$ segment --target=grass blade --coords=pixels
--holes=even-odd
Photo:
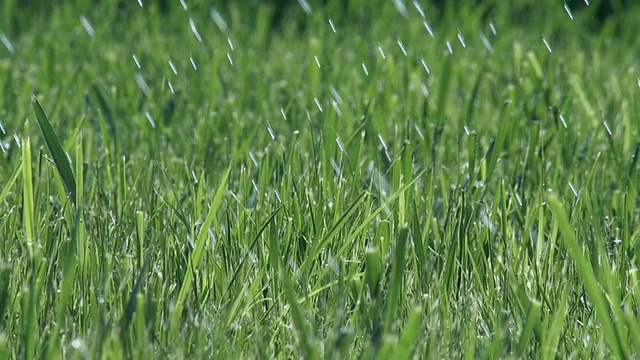
[[[65,152],[59,139],[48,118],[40,104],[34,95],[32,95],[32,103],[36,116],[39,125],[47,146],[50,152],[59,174],[61,178],[73,204],[75,205],[76,201],[76,183],[74,174],[72,170],[71,163]]]

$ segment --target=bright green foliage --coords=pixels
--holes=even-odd
[[[367,0],[293,1],[289,8],[204,1],[172,2],[166,10],[156,1],[70,1],[45,4],[7,0],[0,7],[0,358],[282,358],[544,358],[632,358],[640,355],[640,308],[638,179],[640,126],[637,7],[601,20],[581,2],[533,1],[510,2],[470,1],[446,2]]]

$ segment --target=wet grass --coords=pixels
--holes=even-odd
[[[214,7],[195,0],[161,15],[153,5],[119,7],[107,1],[92,8],[71,2],[49,10],[17,10],[17,1],[1,2],[0,91],[0,358],[461,358],[573,358],[634,357],[640,353],[638,262],[640,213],[638,209],[639,94],[638,25],[622,19],[594,23],[589,8],[536,3],[445,6],[444,11],[422,2],[381,1],[373,7],[361,1],[331,2],[306,12],[296,5],[274,29],[271,7]]]

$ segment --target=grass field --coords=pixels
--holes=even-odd
[[[640,98],[640,11],[635,7],[600,19],[582,2],[450,2],[441,9],[427,1],[298,1],[274,21],[274,7],[234,3],[216,6],[201,0],[174,2],[164,14],[152,3],[102,1],[97,5],[70,0],[56,6],[0,1],[0,316],[0,359],[243,358],[394,358],[624,358],[640,356],[639,210]]]

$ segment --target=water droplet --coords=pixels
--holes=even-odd
[[[215,23],[222,32],[226,34],[228,31],[228,27],[226,23],[219,13],[215,8],[211,8],[210,11],[210,15],[214,21]]]
[[[344,153],[345,151],[344,145],[341,140],[339,136],[337,137],[336,138],[336,142],[340,150],[340,151]]]
[[[421,58],[421,62],[424,68],[428,75],[429,73],[430,75],[430,70],[425,60],[423,59],[425,58]]]
[[[230,64],[232,66],[234,65],[233,62],[232,58],[229,52],[227,52],[227,57]]]
[[[283,108],[281,108],[280,111],[282,116],[285,121],[287,120],[287,117],[285,112]]]
[[[330,89],[330,91],[333,97],[338,103],[342,103],[343,101],[341,97],[337,91],[334,86],[331,86]]]
[[[408,16],[408,12],[404,3],[402,0],[393,0],[395,6],[397,10],[403,17],[407,17]]]
[[[547,39],[543,35],[543,41],[545,46],[550,53],[552,52],[552,49]]]
[[[136,55],[137,54],[132,54],[132,57],[134,61],[137,68],[140,69],[141,69],[140,63]]]
[[[424,96],[427,97],[429,96],[429,92],[427,87],[425,83],[422,83],[421,85],[421,89],[423,93]]]
[[[407,57],[407,52],[403,43],[402,43],[400,39],[397,40],[398,46],[399,46],[401,50],[405,57],[406,55]]]
[[[140,7],[143,7],[143,3],[142,0],[138,0],[138,3]]]
[[[497,34],[497,32],[493,22],[490,22],[489,27],[490,25],[490,29],[493,35],[496,36]]]
[[[150,89],[146,81],[142,75],[138,73],[136,74],[135,74],[134,78],[137,84],[142,91],[147,96],[150,90]]]
[[[197,71],[197,67],[195,62],[193,58],[194,57],[189,56],[191,57],[189,59],[194,70]]]
[[[590,5],[589,0],[584,0],[585,4],[588,6]]]
[[[466,44],[464,38],[459,29],[458,28],[458,32],[457,35],[458,39],[463,47],[464,48],[466,48]]]
[[[84,15],[80,15],[80,17],[79,18],[82,25],[85,30],[89,35],[91,38],[95,38],[95,34],[96,34],[95,30],[88,20]]]
[[[318,68],[321,68],[321,66],[318,56],[314,56],[315,61]]]
[[[256,167],[258,166],[258,162],[253,152],[251,151],[249,151],[249,156],[251,160]],[[257,191],[257,187],[253,181],[252,179],[253,184]]]
[[[180,3],[182,7],[186,12],[188,9],[186,2],[184,0],[180,0]]]
[[[380,54],[381,54],[381,56],[385,61],[386,59],[386,57],[384,52],[380,45],[378,45],[378,49]]]
[[[150,113],[147,111],[146,110],[145,115],[152,128],[156,128],[156,124]]]
[[[170,91],[173,94],[175,94],[175,92],[172,84],[169,80],[167,83]]]
[[[276,188],[272,189],[274,190],[274,193],[279,202],[282,202],[281,196],[279,192]]]
[[[339,117],[343,116],[342,115],[342,113],[337,102],[333,99],[330,101],[333,108],[336,112]]]
[[[333,22],[331,18],[329,18],[328,21],[331,28],[334,33],[336,33],[336,29]]]
[[[559,114],[559,117],[564,127],[564,128],[568,128],[567,123],[566,124],[565,118],[563,114]]]
[[[609,136],[613,136],[613,133],[606,120],[603,117],[602,121],[603,125],[604,125],[607,132]]]
[[[170,59],[168,62],[168,63],[172,71],[175,75],[179,75],[178,74],[177,70],[174,64]]]
[[[382,135],[383,134],[378,133],[378,137],[384,150],[386,156],[388,161],[391,162],[392,160],[390,155],[388,149],[387,145]]]
[[[413,124],[416,131],[421,140],[424,140],[425,139],[423,134],[422,132],[416,123],[414,122]]]
[[[0,34],[0,40],[10,53],[13,54],[15,50],[13,46],[9,40],[4,34]]]
[[[434,37],[434,33],[433,33],[432,29],[426,20],[424,20],[423,23],[424,26],[427,31],[432,38]]]
[[[71,345],[74,349],[78,349],[82,347],[82,341],[79,339],[74,339],[73,341],[72,339]]]
[[[274,131],[269,122],[267,122],[268,126],[267,127],[270,137],[271,135],[272,140],[275,140],[276,139]]]
[[[233,51],[234,50],[234,46],[230,38],[227,38],[227,41],[231,50]]]
[[[200,36],[199,32],[196,27],[195,22],[192,18],[189,18],[189,22],[190,28],[193,34],[196,36],[197,40],[201,43],[203,42],[201,35]]]
[[[452,48],[451,44],[449,40],[447,40],[446,43],[447,48],[450,54],[452,54]]]
[[[364,62],[362,62],[362,65],[361,63],[364,72],[367,77],[369,74],[368,70]]]
[[[483,44],[485,47],[489,52],[489,53],[493,53],[493,48],[490,42],[486,36],[482,33],[480,35],[480,39]]]
[[[314,101],[320,112],[323,112],[323,109],[319,101],[316,97],[314,97]]]
[[[312,11],[312,9],[309,3],[305,0],[298,0],[299,5],[302,7],[303,11],[309,15]]]
[[[575,187],[572,183],[573,182],[569,181],[568,184],[571,190],[576,198],[579,198],[579,194]]]
[[[564,6],[564,8],[567,14],[572,21],[574,18],[573,14],[567,3],[565,1]]]
[[[414,6],[419,13],[424,20],[425,16],[424,12],[420,5],[417,1],[418,0],[414,0],[413,3]]]
[[[332,158],[330,158],[330,162],[333,168],[335,174],[342,178],[342,174],[338,165],[334,159]]]

